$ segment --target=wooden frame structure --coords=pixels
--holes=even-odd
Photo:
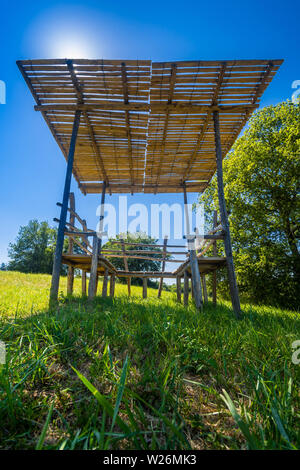
[[[82,291],[86,293],[86,272],[90,270],[89,297],[94,298],[98,275],[104,273],[103,295],[107,295],[107,276],[111,275],[110,293],[114,292],[115,276],[125,276],[128,280],[128,291],[130,295],[130,278],[138,274],[128,271],[127,260],[131,255],[121,246],[126,271],[117,271],[104,255],[101,244],[95,233],[85,228],[79,234],[74,232],[74,217],[66,225],[72,173],[83,194],[102,193],[102,204],[106,193],[174,193],[183,190],[185,203],[189,192],[204,192],[217,169],[218,192],[221,223],[203,240],[214,244],[214,257],[209,260],[200,256],[194,248],[189,250],[188,259],[173,273],[164,272],[165,264],[161,273],[138,273],[144,278],[160,277],[159,297],[161,293],[163,277],[177,277],[179,301],[180,276],[184,278],[184,302],[187,302],[188,280],[191,275],[193,294],[197,308],[201,309],[207,296],[205,289],[202,296],[200,272],[213,271],[223,264],[227,264],[232,303],[236,316],[240,315],[239,297],[233,262],[229,226],[224,196],[222,168],[222,161],[252,113],[258,107],[261,96],[281,64],[283,60],[188,61],[176,62],[152,62],[148,60],[123,60],[50,59],[17,61],[18,66],[36,102],[35,109],[41,112],[62,152],[67,162],[67,167],[51,286],[51,299],[55,301],[58,295],[59,277],[62,262],[69,264],[68,292],[72,291],[72,273],[74,267],[81,267],[84,273]],[[62,254],[64,234],[78,241],[78,236],[83,237],[81,245],[87,250],[84,260],[73,253]],[[226,258],[222,259],[216,256],[216,239],[223,238]],[[89,236],[93,236],[92,252],[87,249]],[[216,278],[214,274],[213,299],[216,303]],[[145,280],[143,286],[144,298],[147,288]],[[70,214],[76,212],[71,203]]]

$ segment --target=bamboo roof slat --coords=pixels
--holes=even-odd
[[[227,154],[245,124],[255,109],[259,106],[260,98],[281,65],[282,60],[242,60],[153,62],[149,60],[44,59],[17,61],[18,66],[35,100],[35,109],[41,112],[66,160],[71,137],[74,113],[79,108],[82,112],[74,159],[73,174],[83,194],[101,192],[104,181],[110,193],[128,193],[139,192],[150,193],[175,192],[185,183],[187,191],[200,192],[204,191],[216,171],[215,147],[212,118],[213,110],[219,110],[220,129],[223,157]]]

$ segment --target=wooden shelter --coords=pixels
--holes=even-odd
[[[191,275],[194,296],[197,307],[202,307],[201,280],[200,273],[212,271],[227,263],[232,303],[236,315],[241,314],[232,254],[229,227],[224,198],[222,168],[222,160],[229,150],[252,113],[259,105],[260,98],[281,64],[282,60],[187,61],[175,62],[152,62],[148,60],[123,60],[50,59],[46,60],[25,60],[16,62],[36,102],[35,109],[41,112],[67,161],[67,168],[52,278],[51,299],[57,300],[61,262],[67,263],[71,268],[78,267],[85,272],[90,270],[89,297],[95,296],[97,274],[132,277],[137,274],[128,271],[126,261],[128,254],[121,245],[125,271],[117,271],[101,251],[101,242],[93,232],[83,228],[80,233],[86,251],[86,255],[62,254],[64,232],[74,240],[74,225],[75,209],[69,208],[72,217],[66,226],[71,177],[72,173],[83,194],[102,193],[101,200],[104,204],[105,193],[175,193],[182,189],[186,204],[188,192],[203,192],[217,169],[219,202],[221,223],[214,228],[204,241],[214,245],[214,259],[203,259],[203,250],[189,249],[188,260],[171,273],[161,272],[160,277],[184,277],[185,283]],[[217,257],[215,245],[217,239],[224,239],[226,259]],[[137,273],[144,278],[158,276],[158,273]],[[88,236],[93,236],[93,242],[88,249]],[[70,270],[70,291],[72,275]],[[147,291],[144,282],[144,296]]]

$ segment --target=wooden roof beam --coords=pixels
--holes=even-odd
[[[266,82],[270,75],[272,71],[276,65],[273,61],[269,61],[267,65],[266,66],[266,70],[263,71],[261,76],[261,80],[259,84],[257,85],[255,93],[252,99],[252,104],[256,103],[259,96],[263,93],[265,89],[268,85]],[[250,107],[245,110],[244,117],[236,129],[234,133],[234,138],[234,142],[242,130],[249,118],[254,110],[255,109]],[[226,149],[227,154],[230,150],[233,144]],[[255,107],[259,107],[258,103]],[[275,61],[276,63],[279,61]],[[226,143],[225,146],[226,148]]]
[[[128,109],[125,109],[125,119],[127,135],[128,144],[129,164],[129,165],[132,187],[134,186],[133,162],[132,148],[131,137],[131,131],[129,111]],[[122,76],[123,91],[124,99],[124,104],[127,105],[129,104],[128,85],[127,80],[126,65],[124,61],[121,66]],[[133,188],[131,192],[133,195]]]
[[[157,174],[156,177],[156,187],[158,187],[158,184],[161,171],[162,163],[164,157],[165,151],[166,138],[168,127],[169,121],[170,109],[168,106],[166,113],[163,132],[162,142],[163,150],[160,157]],[[169,94],[168,99],[168,105],[172,104],[176,79],[176,63],[175,63],[171,65],[170,82]],[[156,188],[155,194],[157,193],[157,189]]]
[[[74,111],[78,110],[85,111],[125,111],[123,110],[134,111],[155,112],[159,113],[166,112],[169,108],[169,112],[183,113],[184,114],[189,113],[193,114],[217,111],[221,113],[242,113],[249,109],[253,110],[257,108],[258,104],[226,105],[213,106],[211,105],[193,105],[186,103],[182,103],[174,102],[170,104],[158,104],[132,103],[121,103],[111,102],[113,103],[93,104],[53,104],[37,105],[33,108],[37,111]]]
[[[85,121],[89,134],[94,152],[99,161],[101,170],[102,176],[108,187],[109,185],[109,181],[105,169],[102,157],[98,147],[90,120],[86,110],[82,110]],[[67,60],[67,65],[71,78],[73,85],[75,89],[78,101],[78,106],[84,105],[84,101],[82,91],[77,79],[74,69],[72,60]]]
[[[210,122],[211,118],[211,112],[208,112],[207,116],[204,123],[198,138],[197,143],[191,157],[183,177],[184,182],[189,176],[193,165],[197,157],[197,153],[200,149],[202,145],[205,133]],[[216,107],[218,104],[219,92],[222,85],[223,80],[226,69],[226,62],[224,62],[221,67],[217,83],[213,94],[212,103],[211,107]]]

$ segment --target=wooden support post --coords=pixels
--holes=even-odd
[[[207,288],[206,283],[206,279],[204,274],[201,275],[203,291],[203,296],[204,302],[207,302],[208,301]]]
[[[213,272],[212,287],[212,297],[214,306],[216,306],[217,300],[217,270],[214,270]],[[217,225],[218,219],[217,221],[218,215],[216,210],[214,211],[213,220],[213,227],[214,229]],[[215,241],[213,245],[213,255],[216,256],[217,256],[217,242]]]
[[[193,289],[193,293],[195,304],[197,309],[203,310],[203,304],[201,286],[201,281],[197,257],[195,247],[195,242],[193,247],[191,247],[190,234],[190,228],[188,211],[187,200],[186,188],[184,183],[183,187],[184,191],[184,200],[186,223],[187,232],[186,237],[188,241],[188,247],[190,255],[191,276]]]
[[[224,193],[223,177],[222,158],[222,153],[219,122],[219,112],[214,110],[213,114],[215,141],[217,168],[218,196],[221,221],[224,233],[224,242],[227,266],[230,291],[233,309],[235,314],[238,319],[241,317],[241,313],[239,295],[235,272],[233,260],[232,251],[230,232],[225,200]]]
[[[182,277],[178,276],[176,278],[176,284],[177,298],[177,302],[180,303],[181,303],[181,278]]]
[[[108,278],[108,269],[106,268],[104,272],[103,282],[102,291],[102,297],[107,297]]]
[[[130,298],[131,294],[131,277],[128,277],[127,280],[128,295]]]
[[[94,298],[96,294],[97,290],[98,278],[98,257],[101,252],[102,242],[103,223],[104,215],[104,206],[105,198],[106,184],[107,183],[103,182],[102,189],[101,204],[100,223],[99,227],[100,235],[99,239],[96,234],[93,238],[93,245],[91,265],[90,278],[89,283],[88,296],[90,300]]]
[[[95,296],[97,295],[99,282],[99,275],[97,271],[96,279],[96,283]]]
[[[88,297],[90,300],[94,298],[96,294],[97,284],[98,259],[98,249],[99,247],[97,235],[93,235],[93,246],[92,255],[91,266],[89,284],[88,293]]]
[[[146,299],[147,297],[147,278],[145,277],[143,277],[143,298]]]
[[[86,296],[86,291],[87,281],[86,283],[87,278],[86,271],[84,270],[82,270],[82,295],[85,296]],[[87,231],[87,227],[86,220],[83,220],[82,223],[82,227],[85,232]],[[83,241],[82,244],[85,248],[87,247],[87,243]]]
[[[74,269],[72,266],[68,266],[67,281],[67,294],[72,294],[73,292],[74,278]],[[75,221],[74,211],[75,211],[75,197],[73,192],[71,192],[69,196],[70,208],[71,210],[69,218],[69,224],[74,227]],[[69,241],[68,254],[72,254],[73,252],[74,240],[70,237],[69,236]]]
[[[87,277],[86,275],[86,271],[82,270],[82,295],[85,296],[86,296],[86,291],[87,289],[86,290],[87,285],[86,281]]]
[[[106,186],[106,182],[103,182],[102,185],[101,205],[100,217],[99,221],[99,225],[100,237],[98,240],[98,254],[102,253],[101,252],[102,244],[102,237],[103,231],[104,225],[103,227],[104,221],[104,210],[105,198]]]
[[[123,255],[124,263],[124,267],[125,271],[129,271],[127,258],[125,252],[125,246],[124,239],[121,238],[120,240],[121,242],[121,247],[124,257]],[[128,296],[131,296],[131,278],[129,277],[127,278]]]
[[[62,260],[62,256],[64,240],[64,234],[67,214],[70,189],[74,157],[76,142],[80,121],[81,110],[77,110],[75,113],[71,138],[68,155],[67,166],[64,189],[63,199],[62,204],[59,224],[54,259],[50,295],[50,304],[57,301],[58,297],[59,283]]]
[[[113,274],[111,274],[110,279],[110,297],[114,298],[115,286],[115,275]]]
[[[168,238],[166,235],[164,238],[163,251],[163,253],[162,258],[163,256],[162,268],[162,272],[166,271],[165,270],[165,268],[166,260],[165,262],[167,246]],[[161,277],[159,283],[158,294],[158,298],[162,297],[161,296],[163,285],[163,277]]]
[[[104,180],[102,184],[101,204],[100,213],[99,226],[100,236],[98,239],[98,255],[102,254],[101,253],[102,245],[103,227],[104,219],[104,209],[105,199],[106,187],[106,183]],[[102,297],[107,297],[107,290],[108,276],[108,272],[105,268],[104,273],[102,289]],[[97,275],[97,287],[98,285],[98,273]],[[96,291],[97,293],[97,288]]]
[[[198,261],[195,250],[190,250],[190,257],[191,275],[194,301],[195,301],[196,308],[199,309],[203,310],[203,304],[201,286],[201,282],[198,264]]]
[[[184,306],[188,306],[189,294],[189,279],[186,269],[184,272]]]

